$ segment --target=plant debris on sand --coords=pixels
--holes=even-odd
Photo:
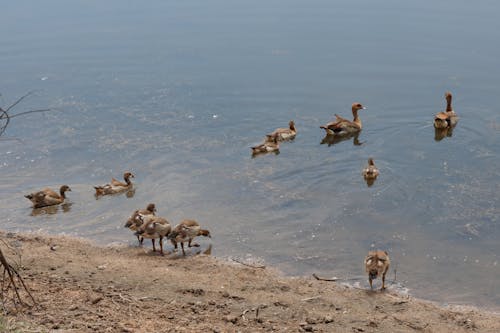
[[[416,332],[500,332],[500,316],[472,309],[453,309],[439,307],[431,303],[387,292],[374,292],[350,288],[331,281],[321,281],[311,277],[284,277],[274,270],[267,268],[260,269],[203,255],[186,255],[173,254],[162,256],[152,253],[148,247],[97,247],[86,241],[74,238],[45,236],[36,234],[10,234],[0,233],[0,237],[18,249],[22,258],[22,266],[18,269],[36,301],[36,305],[21,311],[4,311],[3,325],[5,330],[24,332],[58,331],[63,332]]]

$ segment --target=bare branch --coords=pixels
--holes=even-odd
[[[16,105],[19,103],[25,98],[29,96],[35,92],[33,91],[31,91],[29,92],[20,98],[14,103],[5,110],[5,112],[7,112],[11,109]]]
[[[9,118],[13,118],[19,116],[28,114],[32,113],[36,113],[43,112],[52,111],[52,109],[41,109],[37,110],[32,110],[23,112],[13,115],[8,116]]]

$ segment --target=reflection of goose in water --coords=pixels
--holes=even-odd
[[[360,132],[355,132],[357,133],[351,133],[344,135],[340,136],[334,135],[330,135],[328,134],[322,139],[321,144],[326,144],[329,146],[340,143],[340,142],[349,140],[353,137],[353,145],[358,146],[362,145],[365,142],[360,142],[358,137],[359,137]]]
[[[447,127],[443,128],[435,128],[435,135],[434,140],[437,141],[441,141],[443,138],[448,137],[452,137],[454,127]]]
[[[35,216],[47,214],[52,215],[58,213],[59,209],[59,207],[61,208],[63,213],[68,213],[71,209],[71,203],[65,202],[64,204],[58,205],[49,206],[41,208],[33,208],[31,214],[29,215],[34,216]]]

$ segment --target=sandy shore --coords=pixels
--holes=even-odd
[[[11,261],[20,263],[19,270],[37,302],[34,307],[19,312],[8,306],[1,325],[5,331],[30,332],[303,332],[500,332],[500,315],[469,308],[443,308],[429,302],[406,297],[390,292],[370,291],[351,288],[333,282],[319,281],[311,277],[284,277],[271,268],[255,268],[222,260],[203,254],[181,257],[177,254],[161,256],[151,252],[149,241],[145,247],[99,247],[80,239],[29,234],[0,233],[2,249]]]

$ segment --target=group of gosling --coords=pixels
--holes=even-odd
[[[179,242],[184,256],[184,243],[188,242],[188,247],[200,245],[191,242],[195,237],[200,236],[211,237],[210,232],[204,229],[194,220],[184,220],[173,229],[166,219],[155,215],[156,211],[155,205],[151,203],[146,208],[134,211],[124,226],[134,231],[140,244],[143,243],[144,238],[152,239],[153,251],[156,252],[155,239],[159,239],[160,247],[160,253],[163,254],[163,239],[167,237],[172,243],[176,252]],[[352,103],[353,120],[351,121],[335,114],[336,120],[319,127],[325,130],[327,136],[338,137],[348,136],[361,132],[362,124],[357,111],[366,109],[361,103]],[[272,152],[279,153],[279,142],[295,139],[297,132],[293,119],[289,124],[289,128],[279,128],[267,135],[263,143],[257,146],[251,147],[253,156]],[[382,275],[382,290],[385,289],[385,278],[390,265],[389,254],[385,251],[370,251],[365,259],[365,268],[369,278],[370,288],[373,288],[372,281]],[[66,200],[65,192],[72,190],[66,184],[60,187],[59,194],[48,188],[41,191],[25,195],[33,204],[33,208],[38,208],[62,204]],[[453,129],[459,120],[452,107],[452,96],[451,92],[446,92],[445,97],[447,105],[445,110],[436,114],[433,123],[436,130],[444,130]],[[103,195],[120,193],[130,189],[132,185],[130,178],[134,178],[133,173],[128,172],[124,173],[124,183],[113,178],[110,183],[95,187],[96,197]],[[373,158],[369,158],[368,164],[363,170],[362,175],[370,186],[377,177],[379,172],[374,163]]]

